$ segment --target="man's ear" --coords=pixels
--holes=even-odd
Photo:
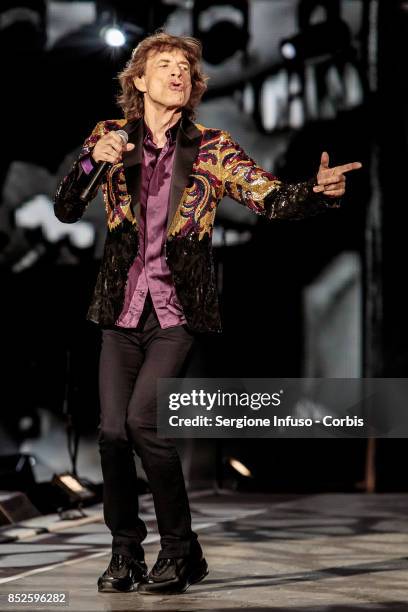
[[[143,76],[139,77],[134,77],[133,82],[137,90],[143,93],[145,93],[147,90],[145,82],[145,77]]]

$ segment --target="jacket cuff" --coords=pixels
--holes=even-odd
[[[307,181],[310,191],[310,197],[315,201],[324,206],[328,208],[340,208],[342,199],[341,197],[333,197],[325,195],[321,192],[316,192],[312,190],[314,186],[318,185],[317,176],[315,176]]]

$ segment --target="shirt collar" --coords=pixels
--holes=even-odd
[[[171,143],[174,143],[176,139],[178,130],[180,126],[181,122],[181,117],[173,126],[166,131],[167,140],[170,140]],[[153,143],[153,136],[151,130],[143,119],[144,131],[144,141],[149,140]]]

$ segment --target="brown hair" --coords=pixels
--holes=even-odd
[[[190,98],[184,109],[186,115],[190,118],[194,118],[194,111],[207,87],[206,82],[207,78],[202,71],[201,63],[202,47],[200,40],[186,36],[173,36],[162,31],[158,31],[142,40],[133,51],[132,55],[125,68],[118,76],[121,88],[121,92],[117,98],[117,103],[121,107],[126,119],[131,120],[144,116],[144,94],[136,89],[132,79],[142,76],[145,72],[146,62],[149,52],[159,52],[177,49],[182,50],[190,64],[190,68],[192,88]]]

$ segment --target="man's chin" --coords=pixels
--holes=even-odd
[[[164,110],[173,111],[182,110],[186,106],[188,102],[184,98],[180,100],[173,97],[167,97],[163,99],[158,99],[154,100],[154,106],[157,108],[161,107]]]
[[[186,103],[184,97],[185,96],[174,96],[168,100],[169,104],[180,106],[184,106]]]
[[[186,104],[186,102],[182,101],[183,102],[177,101],[179,102],[172,101],[168,101],[165,105],[168,110],[173,110],[177,111],[177,110],[181,111],[182,109]]]

